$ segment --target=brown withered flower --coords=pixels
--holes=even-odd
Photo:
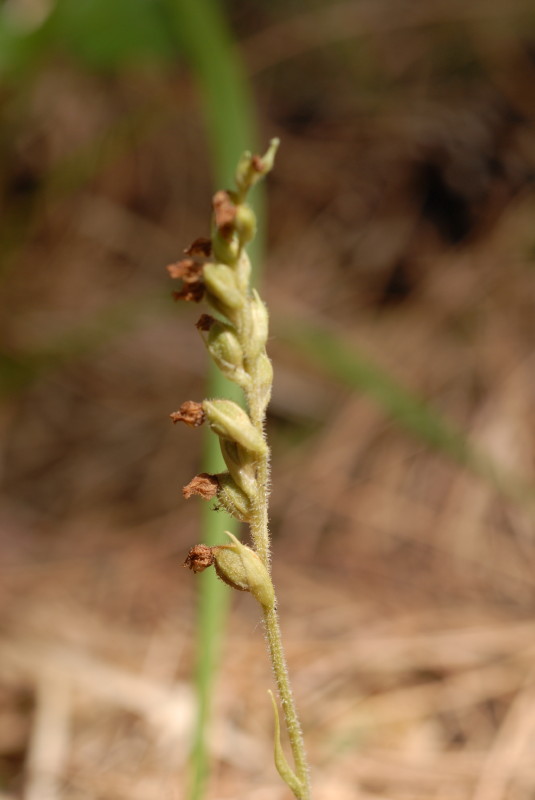
[[[192,258],[186,258],[167,266],[167,270],[171,278],[176,279],[181,279],[187,283],[194,283],[198,281],[202,274],[202,264],[199,263]]]
[[[212,250],[211,239],[204,237],[198,237],[189,247],[184,250],[184,254],[186,255],[198,257],[210,257]]]
[[[236,215],[236,207],[227,191],[221,190],[214,195],[212,202],[216,227],[224,238],[230,238],[234,230],[234,223]]]
[[[214,323],[216,321],[214,317],[208,314],[202,314],[196,324],[196,328],[200,331],[206,332],[210,330]]]
[[[184,562],[183,566],[188,567],[196,573],[203,571],[214,563],[214,556],[211,547],[203,544],[199,544],[191,548]]]
[[[172,296],[175,301],[183,300],[187,302],[200,302],[204,296],[205,288],[203,283],[199,281],[198,283],[186,284],[182,290],[178,291],[173,291]]]
[[[183,288],[179,291],[172,292],[174,300],[184,300],[188,302],[200,302],[204,295],[205,287],[202,278],[203,265],[192,258],[187,258],[167,266],[167,270],[171,278],[176,279],[181,279],[184,284]]]
[[[201,473],[193,478],[182,490],[184,498],[189,499],[192,495],[197,495],[206,500],[210,500],[216,496],[219,490],[219,483],[216,476],[205,473]]]
[[[178,422],[183,422],[191,427],[198,427],[203,424],[206,416],[201,403],[189,400],[183,403],[177,411],[171,413],[170,417],[175,425]]]

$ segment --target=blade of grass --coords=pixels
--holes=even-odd
[[[239,57],[220,5],[212,0],[167,0],[166,7],[178,38],[195,76],[203,106],[216,186],[228,185],[241,152],[256,145],[253,103],[244,68]],[[206,737],[215,675],[219,658],[221,636],[227,613],[228,601],[227,588],[211,574],[202,575],[199,600],[196,680],[198,709],[191,756],[191,781],[188,797],[192,800],[200,800],[205,794],[209,765]],[[203,541],[210,546],[223,541],[225,529],[237,533],[236,521],[222,511],[215,515],[208,510],[203,513]],[[225,380],[214,366],[210,365],[207,392],[208,397],[223,396],[242,401],[237,387]],[[214,473],[221,470],[222,463],[217,437],[206,435],[204,445],[203,471]],[[257,235],[252,254],[252,264],[258,264],[262,245],[261,235]],[[255,206],[260,234],[263,220],[261,197],[257,192]]]
[[[198,83],[204,111],[214,170],[215,185],[227,185],[240,153],[256,143],[253,106],[245,73],[220,6],[211,0],[162,0],[162,6],[166,9],[171,30],[181,51],[186,55]],[[192,800],[199,800],[204,795],[208,768],[208,758],[205,739],[215,670],[219,651],[219,632],[223,627],[227,602],[224,586],[208,575],[201,583],[197,669],[198,715],[192,750],[192,781],[190,796]],[[11,390],[32,380],[45,364],[72,356],[73,349],[84,349],[88,338],[85,333],[68,352],[52,347],[52,352],[41,353],[37,359],[27,358],[22,366],[6,357],[8,372],[6,382]],[[234,530],[234,521],[222,512],[218,514],[205,514],[203,518],[204,538],[207,543],[222,541],[224,529]],[[204,471],[217,472],[221,465],[218,444],[207,439],[205,444]],[[262,245],[262,212],[260,196],[257,191],[255,207],[259,228],[252,254],[254,264],[258,264]],[[208,396],[233,395],[223,383],[218,372],[212,368],[208,383]]]
[[[535,510],[535,489],[521,478],[506,471],[472,444],[466,434],[449,421],[429,403],[404,387],[392,376],[332,331],[324,327],[303,321],[289,325],[281,321],[277,327],[278,335],[337,380],[349,387],[370,396],[393,421],[435,450],[443,453],[491,484],[504,496]]]

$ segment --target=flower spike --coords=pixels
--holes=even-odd
[[[276,702],[271,692],[275,718],[274,756],[277,770],[298,800],[310,800],[308,772],[303,739],[291,690],[282,646],[274,589],[270,574],[270,546],[268,529],[269,451],[264,428],[266,409],[271,393],[273,369],[265,348],[268,338],[269,314],[257,291],[250,286],[251,265],[245,249],[256,233],[256,217],[246,201],[250,188],[272,169],[279,141],[273,138],[263,157],[245,152],[237,165],[235,190],[216,192],[212,202],[212,234],[210,239],[198,238],[184,253],[184,258],[167,268],[171,277],[182,280],[184,288],[175,294],[176,299],[199,301],[204,297],[220,318],[204,313],[196,324],[209,353],[220,372],[243,389],[247,410],[227,398],[206,399],[201,403],[187,402],[171,415],[172,420],[196,427],[206,421],[219,440],[221,452],[228,471],[215,475],[205,473],[195,476],[183,490],[185,498],[197,495],[222,507],[237,519],[249,525],[253,547],[244,544],[229,532],[230,543],[213,546],[198,544],[190,550],[184,565],[198,573],[213,565],[220,579],[236,590],[249,592],[256,600],[262,611],[268,644],[295,766],[290,768],[281,746],[279,717]]]

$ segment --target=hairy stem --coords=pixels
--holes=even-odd
[[[249,523],[251,535],[256,551],[269,571],[270,564],[269,519],[268,515],[270,458],[268,449],[266,456],[258,459],[256,465],[256,471],[258,491],[254,506]],[[265,439],[264,427],[265,409],[258,392],[255,391],[256,382],[253,375],[251,391],[246,392],[246,400],[251,420],[256,428],[261,431]]]
[[[308,768],[303,736],[290,684],[282,642],[280,627],[276,607],[263,613],[270,656],[280,698],[285,722],[288,734],[296,771],[300,784],[299,800],[310,800],[310,790]]]
[[[296,795],[301,800],[309,800],[310,796],[309,776],[304,741],[291,687],[282,641],[281,631],[275,604],[271,610],[264,610],[264,620],[270,658],[276,681],[297,775],[300,786]],[[251,535],[256,551],[269,570],[270,548],[268,524],[269,480],[269,450],[265,457],[259,458],[256,465],[258,492],[254,510],[249,523]],[[252,375],[252,390],[246,393],[246,398],[251,420],[257,429],[261,431],[264,438],[265,404],[260,392],[254,390],[259,385]]]

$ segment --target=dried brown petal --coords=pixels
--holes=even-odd
[[[211,240],[205,237],[198,237],[189,247],[184,250],[184,253],[187,255],[201,257],[210,257],[212,249]]]
[[[236,208],[228,192],[221,190],[216,193],[213,198],[213,206],[215,222],[217,228],[226,239],[232,235],[234,228],[234,222],[236,215]]]
[[[194,495],[197,495],[206,500],[210,500],[217,495],[219,488],[219,484],[217,479],[214,475],[210,475],[206,473],[201,473],[193,478],[183,489],[183,496],[187,499]]]
[[[176,412],[171,413],[170,416],[174,424],[178,422],[183,422],[192,427],[199,427],[204,421],[205,417],[205,413],[201,404],[194,401],[185,401]]]
[[[200,302],[204,296],[205,288],[204,284],[201,280],[195,283],[187,283],[182,290],[173,292],[172,295],[175,301],[183,300],[187,302]]]
[[[183,565],[190,568],[196,573],[201,572],[213,564],[214,558],[211,547],[201,544],[199,544],[190,549]]]
[[[202,314],[198,321],[197,320],[196,326],[199,331],[203,331],[208,332],[216,321],[214,317],[208,314]]]
[[[167,270],[172,279],[181,279],[185,282],[190,283],[194,283],[198,281],[202,274],[202,265],[191,258],[187,258],[167,266]]]

